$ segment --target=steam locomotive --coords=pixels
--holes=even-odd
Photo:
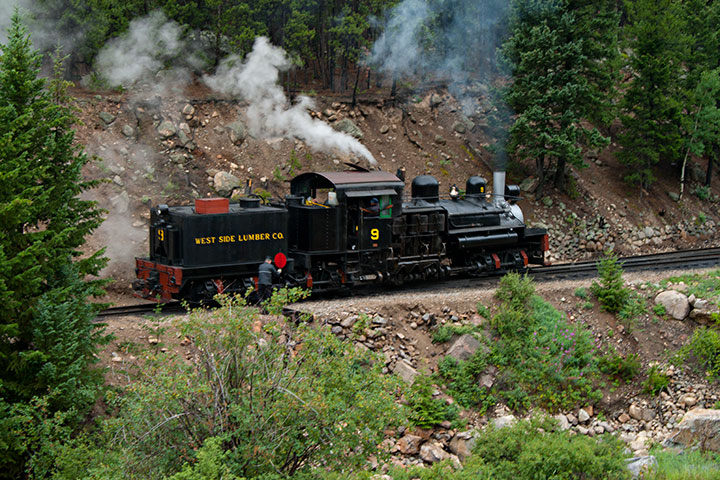
[[[504,172],[494,172],[494,195],[488,194],[486,180],[478,176],[469,177],[464,193],[454,187],[440,199],[438,181],[430,175],[417,176],[411,183],[411,198],[403,202],[404,175],[380,171],[311,172],[299,175],[290,182],[290,193],[282,202],[264,203],[261,198],[246,197],[233,204],[224,198],[197,199],[194,206],[158,206],[151,209],[149,257],[136,259],[136,278],[133,287],[137,296],[164,302],[177,299],[199,302],[210,300],[218,293],[243,293],[256,286],[258,266],[269,256],[282,271],[279,281],[282,285],[312,288],[313,292],[347,290],[363,285],[397,285],[421,279],[439,279],[462,274],[480,276],[544,263],[549,237],[544,229],[528,228],[518,205],[519,188],[514,185],[505,186]]]

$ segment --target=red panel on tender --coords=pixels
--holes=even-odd
[[[197,214],[221,214],[229,212],[229,200],[226,198],[210,198],[206,199],[195,199],[195,210]]]
[[[134,283],[140,290],[135,290],[135,295],[152,300],[159,301],[170,301],[179,293],[182,286],[183,270],[179,267],[172,267],[136,257],[136,263],[137,279]]]

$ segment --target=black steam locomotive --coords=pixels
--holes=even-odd
[[[175,298],[198,302],[212,299],[216,293],[244,293],[257,282],[258,267],[268,255],[282,271],[282,285],[310,287],[316,292],[348,289],[361,285],[398,285],[412,280],[439,279],[458,274],[483,275],[493,272],[523,268],[531,264],[543,264],[548,246],[548,237],[545,229],[527,228],[518,204],[519,188],[513,185],[504,186],[504,173],[494,173],[494,190],[503,194],[488,195],[486,180],[477,176],[469,177],[464,193],[453,187],[448,198],[440,199],[438,180],[424,174],[413,179],[411,199],[403,201],[404,181],[391,173],[379,171],[302,173],[291,181],[291,191],[284,202],[265,204],[258,198],[247,197],[232,205],[225,198],[197,199],[194,206],[156,206],[151,212],[149,258],[136,258],[136,280],[133,285],[136,295],[165,302]]]

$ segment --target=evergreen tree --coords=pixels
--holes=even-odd
[[[626,28],[631,53],[629,63],[633,77],[622,103],[622,120],[624,132],[618,139],[623,148],[618,154],[619,160],[631,170],[625,178],[647,189],[655,179],[652,168],[662,161],[669,163],[679,161],[683,144],[682,121],[682,79],[684,75],[682,62],[686,55],[687,39],[681,4],[678,0],[638,0],[627,3],[630,25]]]
[[[511,128],[508,150],[516,156],[535,159],[537,174],[541,180],[537,195],[542,195],[545,174],[554,162],[556,171],[554,182],[557,187],[564,188],[566,164],[583,167],[583,148],[604,145],[608,141],[594,128],[587,128],[581,122],[589,117],[598,108],[601,85],[595,80],[604,67],[601,58],[590,58],[590,54],[599,55],[600,49],[588,46],[595,41],[589,27],[582,29],[578,17],[582,12],[574,11],[568,1],[517,0],[513,5],[512,35],[503,47],[503,52],[512,69],[513,81],[507,93],[507,101],[519,116]]]
[[[87,235],[101,224],[101,212],[93,202],[79,199],[79,195],[94,184],[82,180],[81,168],[89,159],[75,143],[71,125],[74,120],[69,108],[55,103],[44,79],[39,78],[40,55],[32,50],[30,40],[16,11],[0,60],[0,392],[0,430],[13,429],[12,442],[0,441],[0,470],[13,479],[37,446],[29,445],[37,438],[30,435],[32,421],[44,415],[31,415],[30,401],[42,403],[50,417],[55,412],[65,412],[69,422],[93,402],[98,377],[89,370],[102,333],[93,321],[97,308],[86,301],[89,295],[99,294],[99,281],[85,282],[86,275],[96,274],[105,263],[99,252],[81,259],[79,249]]]

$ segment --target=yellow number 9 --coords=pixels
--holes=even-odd
[[[159,229],[158,232],[158,237],[161,242],[164,241],[164,231],[163,229]]]
[[[375,228],[370,231],[370,238],[373,240],[378,240],[380,235],[379,234],[379,229]]]

